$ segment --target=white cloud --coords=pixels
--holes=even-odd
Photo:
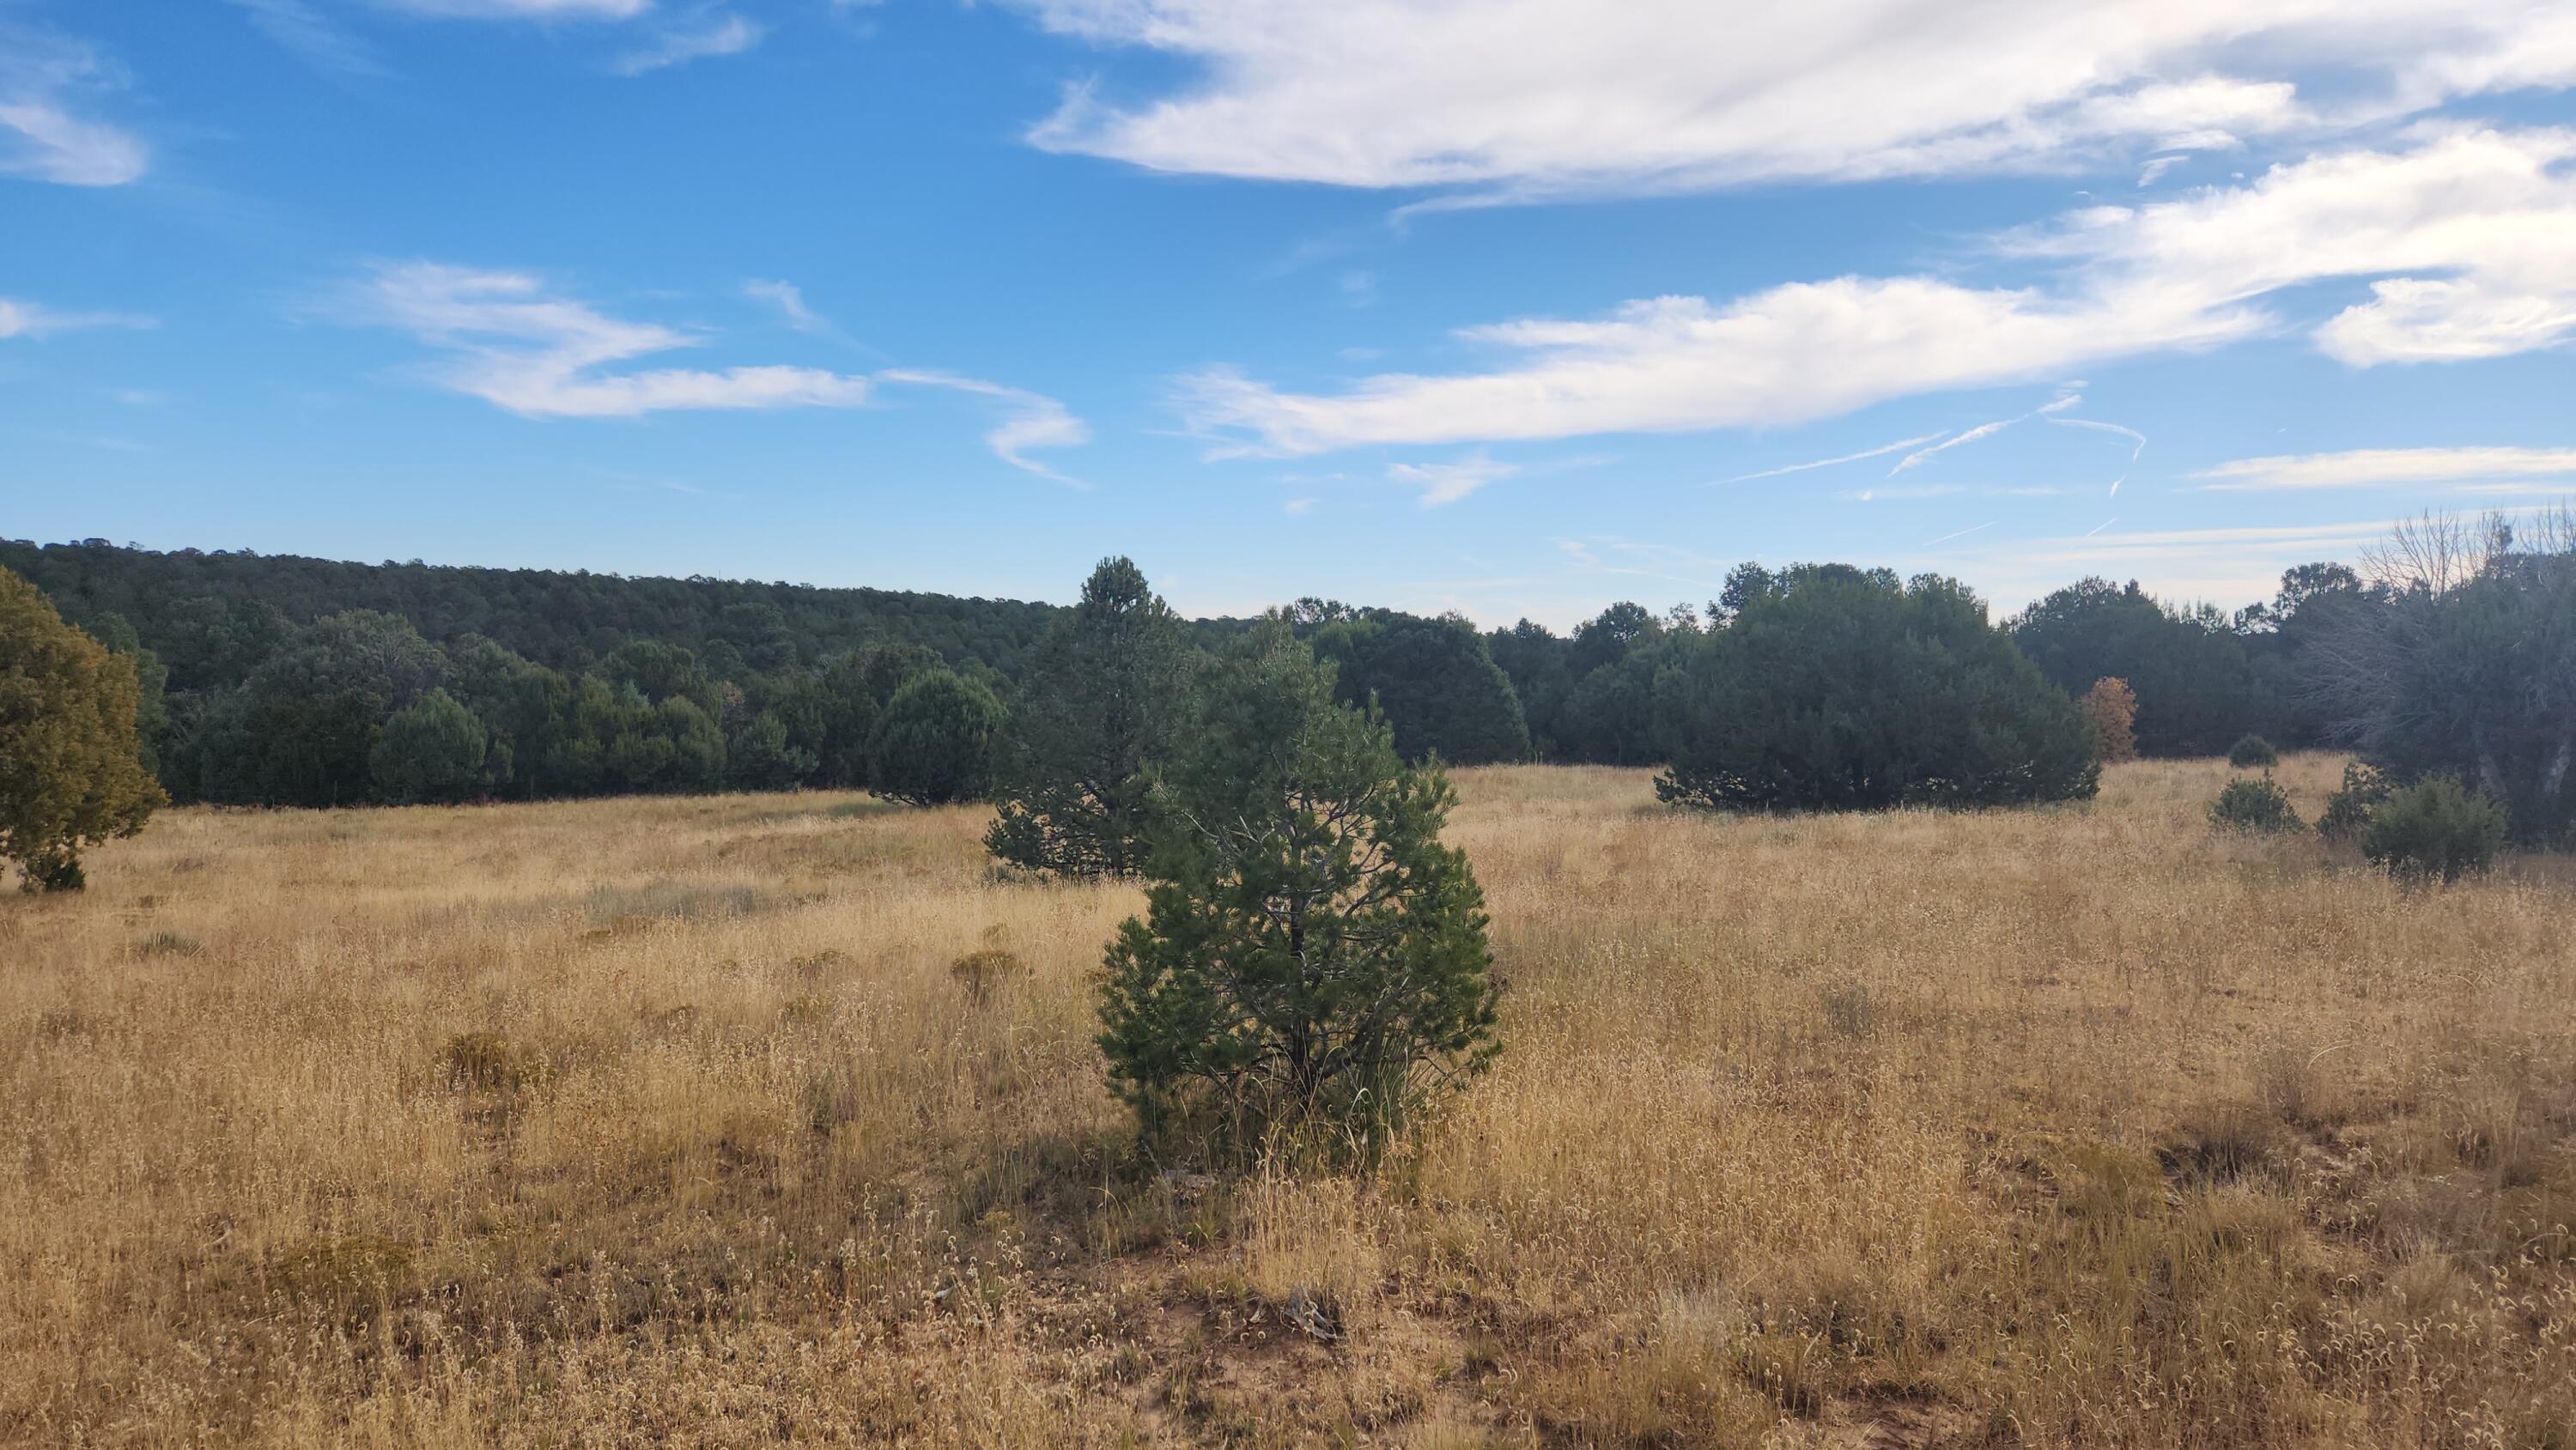
[[[1089,488],[1088,484],[1027,456],[1028,450],[1073,447],[1089,442],[1091,436],[1087,425],[1052,397],[984,380],[936,371],[889,368],[875,375],[878,381],[943,388],[996,399],[1007,405],[1005,420],[985,435],[986,443],[1001,460],[1036,475],[1077,488]]]
[[[1492,459],[1480,451],[1454,461],[1424,464],[1396,463],[1387,468],[1387,479],[1421,489],[1420,506],[1427,508],[1455,502],[1491,483],[1518,474],[1518,466]]]
[[[2183,200],[2136,209],[2103,207],[2070,214],[2055,228],[2008,239],[2007,248],[2030,256],[2070,258],[2142,292],[2210,302],[2240,299],[2328,277],[2374,277],[2374,300],[2348,307],[2317,330],[2324,351],[2351,365],[2494,356],[2555,344],[2576,335],[2576,246],[2576,131],[2553,129],[2506,131],[2444,128],[2420,132],[2410,150],[2329,154],[2274,168],[2244,187],[2205,190]]]
[[[129,132],[82,115],[99,93],[121,88],[122,75],[88,48],[45,31],[10,25],[0,16],[0,176],[22,176],[69,185],[114,186],[137,180],[148,167],[148,148]]]
[[[2524,278],[2524,285],[2479,279],[2393,279],[2372,284],[2376,301],[2350,308],[2327,324],[2319,334],[2327,352],[2348,363],[2451,361],[2499,356],[2553,345],[2576,333],[2576,247],[2562,251],[2554,278]]]
[[[512,19],[551,20],[586,19],[621,20],[642,15],[652,7],[652,0],[377,0],[381,4],[420,15],[443,18]]]
[[[1018,0],[1048,28],[1102,45],[1146,48],[1199,63],[1198,75],[1139,100],[1105,99],[1098,83],[1072,89],[1056,113],[1030,131],[1034,143],[1169,171],[1374,187],[1467,186],[1519,195],[1711,186],[1780,179],[1919,175],[2097,160],[2107,153],[2215,149],[2254,135],[2323,130],[2422,109],[2454,96],[2576,81],[2576,17],[2526,0],[2177,0],[2105,7],[2040,0],[1821,0],[1788,8],[1711,4],[1691,0],[1107,0]],[[2301,99],[2297,60],[2335,71],[2330,103]]]
[[[622,54],[610,66],[618,74],[633,76],[697,60],[745,53],[759,43],[766,34],[764,27],[730,12],[701,25],[667,30],[653,44]]]
[[[249,15],[251,23],[274,42],[291,51],[321,71],[348,76],[372,76],[384,74],[384,68],[372,49],[302,0],[230,0]]]
[[[783,281],[752,279],[742,284],[742,292],[748,297],[770,303],[781,312],[791,327],[799,331],[814,333],[831,333],[835,331],[833,324],[809,308],[797,286]]]
[[[2407,151],[2354,151],[2277,167],[2248,183],[2142,207],[2091,207],[1995,241],[1998,254],[2054,269],[2026,288],[1972,288],[1929,276],[1795,282],[1723,302],[1685,295],[1632,302],[1599,320],[1523,319],[1462,330],[1461,339],[1508,354],[1493,370],[1447,375],[1383,374],[1329,394],[1288,393],[1219,367],[1182,380],[1181,409],[1194,427],[1225,440],[1219,452],[1293,456],[1364,444],[1450,444],[1787,423],[1834,415],[1905,394],[2049,379],[2093,361],[2220,344],[2288,326],[2259,302],[2292,286],[2339,278],[2379,276],[2377,301],[2349,307],[2317,329],[2320,346],[2353,365],[2546,345],[2576,332],[2576,130],[2440,131],[2421,134]],[[2458,285],[2392,308],[2391,272]]]
[[[552,293],[532,275],[414,262],[378,267],[369,279],[340,298],[337,311],[351,321],[400,328],[450,355],[425,374],[443,386],[529,418],[630,417],[661,411],[852,407],[870,403],[881,385],[925,386],[991,398],[1004,405],[1004,419],[984,436],[995,455],[1023,470],[1076,487],[1088,487],[1029,456],[1030,451],[1077,446],[1090,440],[1088,427],[1053,398],[981,379],[934,370],[890,368],[865,376],[787,365],[612,372],[615,364],[695,345],[702,339],[655,324],[623,321]]]
[[[2209,491],[2260,491],[2381,487],[2543,477],[2576,477],[2576,449],[2485,446],[2353,450],[2327,453],[2271,456],[2232,461],[2193,473]]]
[[[14,141],[0,134],[0,174],[16,174],[69,185],[110,186],[125,184],[141,177],[146,167],[146,152],[140,141],[113,127],[77,118],[51,104],[29,99],[0,103],[0,130],[17,133]]]
[[[677,409],[755,409],[800,406],[854,406],[868,401],[868,379],[802,367],[760,366],[714,370],[658,369],[622,373],[603,371],[615,364],[696,344],[697,339],[662,327],[612,319],[578,302],[552,296],[534,276],[416,262],[379,268],[349,301],[357,319],[403,328],[452,356],[428,373],[436,382],[526,417],[613,417]]]
[[[2158,348],[2205,346],[2253,333],[2261,321],[2248,311],[2053,301],[2031,290],[1965,288],[1935,278],[1843,279],[1780,286],[1721,305],[1693,296],[1631,302],[1607,319],[1576,322],[1528,320],[1466,330],[1462,337],[1520,353],[1525,360],[1500,371],[1447,376],[1392,374],[1368,378],[1343,394],[1284,393],[1222,368],[1183,379],[1180,405],[1193,427],[1232,439],[1220,452],[1295,455],[1370,443],[1423,444],[1545,439],[1611,432],[1675,432],[1751,424],[1782,424],[1835,415],[1890,398],[1934,390],[2040,379],[2077,364]]]
[[[157,325],[152,318],[124,314],[59,312],[35,303],[0,298],[0,339],[16,337],[41,338],[58,332],[105,327],[147,328]]]

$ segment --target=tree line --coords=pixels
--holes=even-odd
[[[1026,740],[1099,727],[1069,713],[1061,633],[1085,628],[1083,609],[875,591],[533,571],[348,564],[245,553],[158,553],[92,542],[0,545],[0,562],[40,586],[68,618],[134,664],[146,765],[172,799],[307,806],[803,787],[864,787],[930,801],[985,796]],[[1563,635],[1526,619],[1504,630],[1309,597],[1275,620],[1331,668],[1341,703],[1376,702],[1402,759],[1467,764],[1524,760],[1668,766],[1673,798],[1803,807],[1899,800],[1979,801],[2027,790],[2073,789],[2089,724],[2095,754],[2214,755],[2249,733],[2284,743],[2402,749],[2404,729],[2353,724],[2391,670],[2356,659],[2357,641],[2415,609],[2402,577],[2366,562],[2290,569],[2274,599],[2228,615],[2095,578],[2068,585],[1998,624],[1956,583],[1836,565],[1739,566],[1714,600],[1657,611],[1622,601]],[[1252,621],[1173,619],[1173,658],[1130,684],[1136,694],[1186,688]],[[1780,763],[1747,722],[1784,707],[1801,712],[1809,754],[1845,760],[1839,784]],[[2051,721],[2039,734],[1972,714],[1961,689],[2088,701],[2071,715],[2035,703],[2012,718]],[[2103,740],[2104,681],[2117,681],[2125,738]],[[1906,691],[1912,722],[1873,734],[1893,692]],[[1132,566],[1107,588],[1131,602],[1151,595]],[[1963,722],[1956,746],[1927,739],[1933,720]],[[2465,578],[2505,566],[2459,564]]]

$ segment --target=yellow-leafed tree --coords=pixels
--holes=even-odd
[[[2099,743],[2100,757],[2105,763],[2116,763],[2137,758],[2134,725],[2137,708],[2136,696],[2127,683],[2118,677],[2105,677],[2097,680],[2080,703],[2083,712],[2094,726]]]
[[[78,889],[84,882],[78,858],[82,846],[137,833],[166,796],[142,764],[137,724],[138,685],[134,662],[66,623],[42,592],[17,574],[0,568],[0,859],[17,861],[29,891]]]

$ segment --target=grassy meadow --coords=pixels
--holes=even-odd
[[[172,811],[91,857],[85,895],[0,899],[0,1439],[30,1445],[1152,1444],[2576,1447],[2576,868],[2532,859],[2451,891],[2403,889],[2313,840],[2218,837],[2201,814],[2227,773],[2214,762],[2118,765],[2089,806],[2013,812],[1727,820],[1657,807],[1645,771],[1536,767],[1464,771],[1452,829],[1487,891],[1505,1003],[1500,1064],[1368,1177],[1218,1177],[1142,1160],[1093,1047],[1093,971],[1134,890],[1001,879],[981,852],[982,810],[901,811],[860,795],[802,794],[329,813]],[[2312,820],[2341,762],[2300,755],[2279,773]],[[1292,1325],[1290,1305],[1327,1306],[1337,1341]]]

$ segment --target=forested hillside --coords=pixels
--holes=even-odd
[[[75,624],[114,614],[128,621],[168,668],[175,691],[235,682],[298,627],[349,609],[396,615],[433,644],[479,635],[552,670],[579,670],[634,640],[688,648],[718,677],[812,663],[861,645],[903,644],[926,648],[954,667],[976,659],[1009,676],[1058,609],[1041,603],[909,592],[708,579],[633,578],[610,574],[389,563],[367,564],[238,551],[154,553],[93,540],[44,546],[0,540],[0,564],[37,584]]]

